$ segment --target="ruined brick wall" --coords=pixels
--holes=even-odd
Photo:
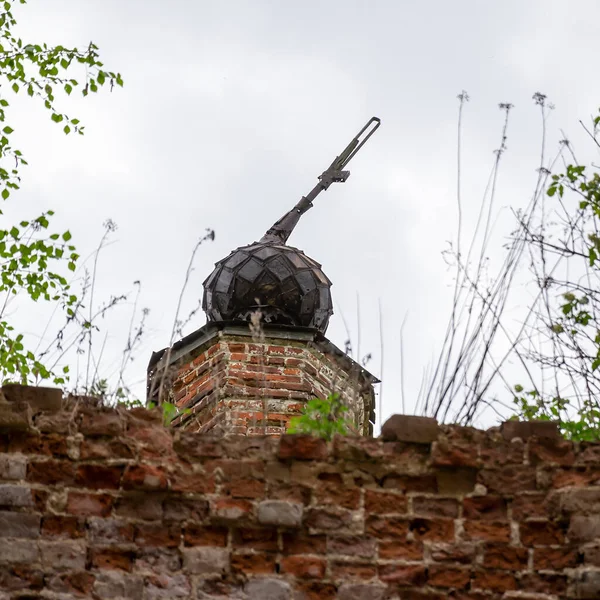
[[[261,341],[253,341],[249,335],[220,335],[211,336],[206,343],[192,348],[175,361],[166,385],[170,400],[181,409],[188,409],[189,413],[176,421],[175,425],[205,433],[215,428],[238,434],[284,434],[291,418],[300,414],[306,402],[316,397],[325,398],[334,392],[338,393],[349,410],[347,415],[359,434],[367,435],[373,431],[370,421],[374,407],[374,393],[371,385],[366,384],[358,369],[354,371],[345,364],[339,364],[333,355],[328,355],[313,344],[299,340],[288,340],[268,335]],[[344,356],[346,363],[353,362]]]
[[[366,600],[541,600],[600,599],[600,444],[573,444],[556,437],[555,430],[510,423],[500,431],[485,432],[459,427],[437,427],[433,422],[397,417],[385,431],[386,439],[338,438],[331,444],[305,436],[219,437],[163,428],[156,412],[139,409],[124,413],[72,403],[65,410],[49,413],[21,403],[0,405],[0,599],[129,599]]]

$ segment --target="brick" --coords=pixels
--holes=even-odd
[[[60,570],[60,569],[71,570],[85,570],[86,566],[86,547],[81,541],[39,541],[42,564],[45,569]]]
[[[512,420],[502,423],[500,430],[502,437],[507,440],[511,440],[515,438],[520,438],[524,440],[534,436],[541,438],[552,438],[557,439],[561,438],[557,421],[516,421]]]
[[[464,540],[480,540],[493,543],[502,542],[508,543],[510,540],[510,527],[508,523],[504,522],[478,521],[466,521],[464,524]]]
[[[280,562],[281,572],[290,574],[298,578],[310,578],[323,579],[325,575],[326,565],[326,560],[320,558],[297,555],[282,558]]]
[[[437,440],[440,430],[438,423],[435,419],[427,417],[423,417],[403,415],[393,415],[384,423],[381,429],[381,437],[386,441],[399,441],[429,444]]]
[[[529,457],[530,463],[534,465],[545,464],[572,465],[575,460],[575,455],[573,442],[562,439],[550,438],[535,438],[530,440],[529,445]]]
[[[273,528],[265,529],[257,529],[243,528],[232,531],[232,544],[235,549],[252,549],[258,551],[263,551],[276,552],[278,549],[278,536],[277,529]]]
[[[412,585],[417,586],[424,585],[427,579],[427,575],[425,567],[421,565],[412,565],[408,566],[402,565],[389,564],[385,565],[380,565],[378,569],[379,573],[379,578],[382,582],[391,583],[398,585]]]
[[[123,480],[122,485],[124,490],[148,490],[152,491],[167,490],[169,483],[168,475],[162,468],[150,465],[137,464],[128,466],[123,476]]]
[[[205,526],[192,522],[185,526],[183,533],[184,542],[186,546],[218,546],[223,547],[227,545],[228,530],[224,528]]]
[[[450,442],[447,440],[440,440],[434,443],[431,455],[432,461],[432,465],[437,466],[449,466],[476,467],[478,463],[478,457],[477,446],[468,443]]]
[[[397,539],[405,539],[409,530],[409,522],[406,518],[396,517],[383,517],[375,515],[368,515],[365,520],[365,533],[380,539],[392,538]]]
[[[364,493],[364,501],[365,511],[370,514],[405,514],[407,511],[407,500],[405,496],[400,493],[377,491],[366,489]]]
[[[527,573],[521,575],[519,584],[523,588],[529,591],[544,594],[555,594],[560,596],[564,595],[567,589],[567,576],[563,574],[537,572]]]
[[[457,518],[459,511],[459,505],[456,499],[452,498],[412,497],[412,503],[413,513],[419,516],[432,517],[444,517]]]
[[[477,470],[472,468],[464,467],[457,467],[453,468],[438,468],[436,472],[437,490],[441,495],[463,495],[473,492],[476,483],[477,475]]]
[[[123,519],[99,518],[89,518],[87,522],[88,538],[92,544],[122,544],[134,542],[134,525]]]
[[[568,537],[571,542],[590,542],[600,537],[600,515],[592,516],[584,516],[576,515],[571,518],[569,529],[567,533]]]
[[[503,571],[485,570],[487,571],[477,571],[472,578],[471,585],[472,589],[476,590],[478,589],[497,592],[504,592],[517,589],[517,582],[513,574]],[[522,585],[520,589],[524,589]]]
[[[545,501],[546,499],[546,494],[540,493],[533,493],[531,494],[517,494],[512,500],[510,505],[513,519],[519,520],[523,520],[527,518],[546,517],[548,516],[548,507]]]
[[[277,579],[261,578],[259,579],[252,579],[247,582],[244,587],[244,592],[249,600],[291,600],[292,596],[292,591],[288,582]]]
[[[85,535],[85,521],[77,517],[57,515],[45,515],[42,520],[41,532],[43,537],[48,538],[78,538]]]
[[[41,519],[38,515],[16,512],[0,511],[0,538],[4,537],[27,538],[34,539],[40,536]]]
[[[329,566],[329,578],[338,581],[345,582],[355,580],[372,580],[377,578],[378,572],[377,565],[364,562],[346,562],[330,561]]]
[[[167,598],[190,598],[191,584],[189,579],[184,573],[172,574],[161,573],[152,575],[146,578],[145,591],[145,598],[148,600],[155,600]]]
[[[454,521],[449,519],[433,519],[418,518],[410,520],[409,529],[415,539],[420,540],[447,542],[454,540]]]
[[[354,487],[347,481],[343,481],[341,475],[336,473],[334,474],[323,473],[318,476],[319,483],[314,492],[315,503],[321,505],[333,505],[355,510],[359,508],[361,493],[360,487]]]
[[[303,516],[303,504],[274,500],[267,500],[259,503],[257,513],[259,523],[266,525],[286,527],[301,527]]]
[[[189,520],[202,521],[209,515],[209,502],[203,498],[193,495],[168,495],[165,499],[163,505],[164,515],[164,519],[168,521],[185,521]]]
[[[518,571],[527,569],[528,559],[529,554],[527,548],[516,547],[505,544],[492,544],[485,546],[484,551],[483,566],[492,569],[502,569]]]
[[[470,581],[470,568],[464,568],[436,565],[432,565],[428,571],[428,584],[435,587],[462,589],[466,588]]]
[[[44,434],[39,434],[35,432],[25,432],[10,435],[9,442],[8,451],[12,453],[20,453],[28,455],[34,455],[51,456],[55,458],[68,458],[68,448],[67,437],[61,434],[54,433]]]
[[[4,543],[0,544],[0,565],[13,564],[17,563],[30,565],[39,562],[40,553],[37,541],[29,539],[27,540],[11,540],[10,544]]]
[[[102,465],[89,464],[79,466],[76,473],[76,484],[84,488],[91,489],[118,489],[124,468],[123,466],[108,466]]]
[[[94,597],[104,600],[126,598],[129,600],[142,600],[144,589],[143,579],[139,576],[117,571],[102,571],[97,574],[93,589]]]
[[[64,594],[71,594],[75,596],[85,596],[90,597],[95,580],[95,575],[84,571],[78,571],[69,573],[57,574],[49,578],[47,584],[48,589],[52,591]]]
[[[521,543],[526,546],[545,546],[562,544],[564,541],[564,533],[561,527],[555,522],[545,520],[543,521],[526,521],[519,524],[519,528]]]
[[[109,515],[112,509],[113,501],[113,497],[107,494],[97,493],[98,494],[74,492],[68,492],[66,511],[71,514],[81,516],[98,516],[105,517]]]
[[[135,457],[135,444],[132,440],[121,438],[99,437],[87,437],[82,440],[80,451],[80,456],[82,460],[108,459],[106,458],[114,459],[119,458],[130,459]]]
[[[438,543],[430,546],[430,552],[432,560],[438,562],[449,562],[461,564],[473,564],[477,555],[477,545],[468,543],[452,544],[442,544]]]
[[[575,568],[579,562],[579,553],[577,548],[563,547],[559,548],[547,548],[539,547],[534,549],[533,556],[533,566],[535,570],[563,570],[567,568]]]
[[[311,529],[320,530],[327,532],[336,532],[342,530],[342,532],[354,529],[356,525],[352,512],[345,509],[337,509],[332,506],[327,508],[313,508],[308,510],[305,520],[306,525]]]
[[[374,557],[377,549],[377,540],[373,538],[369,538],[362,535],[360,536],[331,536],[327,538],[327,553],[335,555],[345,555],[365,558]]]
[[[386,540],[384,539],[379,541],[379,558],[388,560],[417,561],[422,561],[424,557],[424,547],[422,542],[418,542],[399,540]]]
[[[34,426],[40,431],[44,433],[60,433],[65,435],[69,434],[74,425],[71,413],[65,411],[54,414],[39,414],[34,417]]]
[[[298,597],[304,600],[333,600],[336,595],[336,586],[330,583],[321,582],[313,580],[298,580],[295,585],[298,593]]]
[[[32,413],[31,408],[27,403],[20,402],[8,404],[3,403],[0,412],[0,432],[19,432],[28,431],[32,426]]]
[[[0,506],[17,507],[33,507],[34,502],[30,488],[22,486],[10,484],[0,484]]]
[[[555,514],[567,515],[576,514],[583,515],[596,514],[600,513],[600,488],[590,489],[571,489],[558,492],[554,492],[548,497],[549,504]]]
[[[93,568],[121,570],[129,572],[132,570],[133,562],[135,558],[135,552],[129,549],[114,547],[108,548],[96,548],[91,550],[90,555],[90,563]]]
[[[27,459],[24,455],[14,454],[0,454],[0,479],[5,480],[21,480],[26,478]]]
[[[516,494],[528,491],[537,491],[536,472],[534,468],[526,466],[509,466],[502,469],[485,470],[479,471],[478,481],[487,487],[490,492],[502,494]]]
[[[241,499],[232,499],[222,498],[217,500],[212,504],[210,512],[211,516],[218,521],[237,521],[241,519],[250,517],[253,511],[253,506],[251,502]]]
[[[575,592],[574,596],[579,599],[584,600],[597,600],[600,596],[600,571],[583,570],[579,572],[575,575],[575,579],[573,587]]]
[[[163,508],[164,494],[134,492],[125,494],[117,498],[115,508],[115,512],[118,516],[128,518],[134,518],[148,520],[155,520],[163,518]]]
[[[18,403],[23,402],[31,406],[35,412],[43,411],[50,412],[57,412],[62,408],[63,394],[62,389],[38,386],[31,386],[12,383],[2,385],[2,392],[5,398],[11,403]]]
[[[279,459],[284,460],[288,459],[311,460],[325,460],[328,455],[328,450],[326,442],[323,439],[309,435],[301,434],[294,434],[281,436],[278,454]]]
[[[282,533],[283,549],[284,553],[289,554],[324,554],[326,551],[326,536],[322,535],[308,535],[307,533],[291,531],[285,531]]]
[[[345,583],[340,586],[338,593],[338,600],[383,600],[387,588],[379,584],[357,583]]]
[[[503,467],[507,465],[522,465],[524,461],[524,455],[525,445],[522,440],[517,438],[510,441],[505,440],[499,436],[493,438],[487,437],[483,440],[480,446],[480,459],[482,464],[489,468],[494,468]]]
[[[546,467],[545,471],[549,471],[549,475],[551,478],[550,487],[557,489],[567,487],[587,487],[597,485],[600,481],[600,472],[596,469],[578,469],[568,468],[552,470]]]
[[[135,526],[135,543],[140,546],[145,547],[150,547],[154,546],[163,547],[178,547],[181,539],[181,527],[174,524],[164,523],[163,522],[156,524],[143,523]]]
[[[113,409],[104,410],[100,409],[86,410],[80,414],[80,419],[78,427],[79,431],[85,435],[98,435],[117,436],[124,431],[125,419]]]
[[[498,521],[507,519],[507,503],[505,499],[499,496],[489,495],[484,496],[477,496],[465,498],[463,502],[463,517],[467,519],[478,520],[489,520]]]
[[[191,574],[208,575],[221,575],[225,573],[229,566],[229,551],[223,548],[197,547],[185,548],[182,552],[184,569]]]
[[[391,489],[406,492],[435,493],[438,491],[438,483],[436,475],[430,474],[411,476],[413,475],[403,475],[391,474],[384,477],[382,483],[382,487],[386,489]]]
[[[75,477],[75,470],[72,462],[61,460],[46,460],[44,461],[33,461],[29,462],[27,470],[27,480],[31,482],[38,483],[44,485],[57,485],[70,486],[74,483]]]

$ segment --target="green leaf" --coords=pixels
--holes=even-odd
[[[63,233],[62,237],[65,242],[68,242],[72,237],[71,233],[68,231],[67,231]]]
[[[9,126],[5,126],[2,131],[7,134],[11,134],[14,130]]]
[[[10,194],[9,190],[5,188],[5,189],[2,190],[1,195],[4,200],[9,199],[7,198],[11,195]]]

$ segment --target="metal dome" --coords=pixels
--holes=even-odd
[[[209,321],[236,320],[249,320],[252,313],[259,308],[266,323],[313,327],[325,333],[333,310],[330,290],[331,282],[321,270],[321,265],[296,248],[279,243],[261,241],[235,250],[227,257],[216,263],[214,271],[204,282],[203,306]]]
[[[297,249],[285,244],[303,214],[313,206],[313,202],[320,192],[327,190],[332,183],[345,182],[351,173],[343,169],[380,125],[380,120],[373,116],[344,150],[321,175],[316,186],[266,232],[260,241],[237,249],[224,259],[216,263],[214,271],[204,282],[203,308],[209,321],[248,320],[257,309],[261,311],[263,320],[268,323],[312,327],[324,333],[333,312],[330,290],[331,282],[324,274],[319,264]]]

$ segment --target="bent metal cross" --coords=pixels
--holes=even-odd
[[[319,181],[307,195],[302,197],[298,203],[271,227],[259,241],[237,249],[216,264],[213,272],[204,282],[203,308],[209,321],[249,321],[252,314],[259,310],[265,323],[315,328],[324,334],[333,311],[333,305],[330,292],[331,282],[321,270],[321,265],[307,256],[301,251],[286,244],[301,216],[313,206],[313,202],[321,192],[327,190],[332,183],[344,183],[351,174],[344,168],[380,126],[380,118],[372,117],[353,139],[344,150],[319,177]]]

